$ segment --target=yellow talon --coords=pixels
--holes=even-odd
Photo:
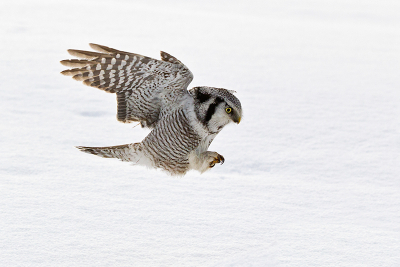
[[[224,158],[223,156],[218,154],[218,156],[214,158],[214,159],[210,164],[210,168],[214,167],[216,163],[221,163],[221,166],[224,162]]]

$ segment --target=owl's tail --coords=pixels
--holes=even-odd
[[[83,152],[96,155],[105,158],[116,158],[122,161],[133,162],[138,162],[141,158],[143,156],[142,152],[141,143],[136,143],[132,144],[128,144],[116,146],[104,147],[90,147],[76,146]]]

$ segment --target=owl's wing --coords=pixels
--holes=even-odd
[[[91,48],[98,52],[75,50],[67,50],[70,54],[82,59],[61,60],[61,63],[66,66],[74,68],[62,71],[61,74],[73,76],[75,80],[82,81],[86,85],[94,87],[108,92],[117,94],[118,110],[117,119],[122,122],[140,121],[143,126],[151,127],[158,121],[161,111],[164,110],[169,101],[178,101],[184,95],[188,93],[187,88],[193,77],[191,71],[183,64],[179,60],[165,52],[161,52],[161,60],[157,60],[152,58],[133,53],[126,52],[100,45],[94,44],[90,44]]]

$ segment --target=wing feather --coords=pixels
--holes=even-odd
[[[161,60],[159,60],[133,53],[121,51],[116,49],[101,45],[91,43],[89,47],[98,52],[71,49],[67,52],[81,59],[61,60],[62,65],[73,68],[60,72],[64,75],[73,76],[73,79],[81,81],[86,85],[100,89],[108,92],[117,94],[118,111],[117,116],[118,120],[124,122],[141,121],[144,126],[152,127],[158,121],[161,111],[171,106],[168,101],[179,101],[179,97],[187,94],[187,87],[192,80],[193,76],[189,69],[176,58],[165,52],[161,52]],[[170,96],[168,98],[164,97],[166,95]]]

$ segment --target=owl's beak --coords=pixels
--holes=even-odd
[[[238,124],[240,123],[241,119],[241,118],[242,117],[238,116],[234,118],[233,121]]]

